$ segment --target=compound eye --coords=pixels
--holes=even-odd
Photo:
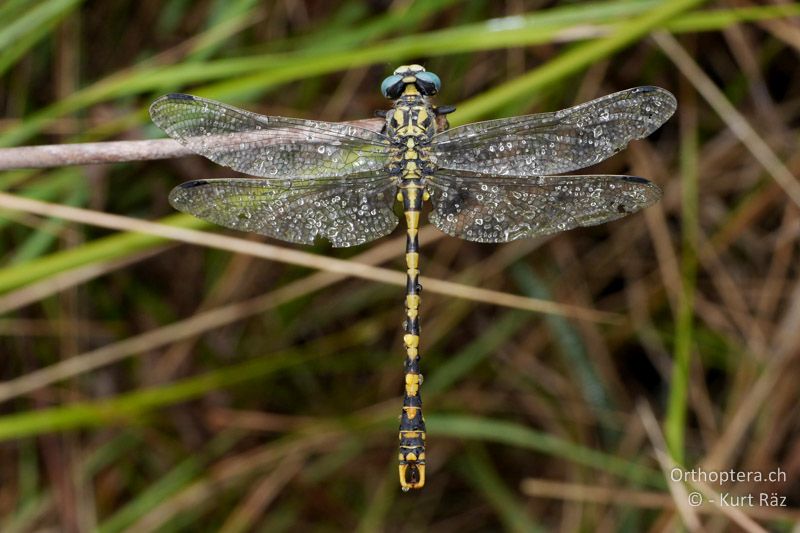
[[[403,77],[399,75],[393,75],[384,79],[381,85],[381,92],[386,98],[395,99],[399,97],[403,92],[404,84],[402,81]]]
[[[441,80],[437,75],[431,72],[423,71],[415,74],[417,81],[417,86],[421,93],[426,96],[432,96],[439,92],[441,85]]]

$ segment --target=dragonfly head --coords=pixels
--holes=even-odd
[[[392,99],[396,99],[405,94],[421,94],[424,96],[432,96],[439,92],[441,85],[440,78],[434,73],[425,71],[424,67],[416,64],[399,66],[391,76],[387,77],[381,84],[381,91],[386,98]]]

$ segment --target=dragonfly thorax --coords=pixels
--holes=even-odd
[[[404,145],[407,137],[420,138],[421,141],[429,141],[436,132],[435,113],[427,97],[416,95],[405,95],[395,101],[393,109],[386,114],[386,135],[394,142],[402,141]]]
[[[435,113],[427,98],[421,95],[404,95],[396,100],[394,108],[386,114],[386,135],[390,138],[395,150],[389,166],[391,172],[399,174],[403,181],[419,180],[432,172],[433,166],[431,162],[430,141],[436,133],[436,126]]]

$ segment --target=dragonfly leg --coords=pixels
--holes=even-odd
[[[437,133],[450,129],[449,121],[447,119],[447,115],[455,111],[456,110],[455,106],[449,105],[444,105],[442,106],[434,107],[433,110],[435,114],[436,129]]]
[[[441,105],[433,108],[434,112],[438,115],[444,115],[452,113],[456,110],[456,107],[452,105]]]

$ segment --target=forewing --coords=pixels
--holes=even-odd
[[[169,94],[159,98],[149,107],[152,121],[169,135],[195,152],[217,163],[247,174],[270,178],[292,177],[302,179],[313,179],[325,177],[341,177],[360,172],[383,169],[388,160],[389,142],[387,137],[374,131],[345,123],[335,123],[261,115],[243,110],[218,102],[184,94]]]
[[[587,176],[529,176],[524,178],[438,174],[428,181],[428,190],[433,208],[429,216],[430,222],[446,234],[477,242],[496,243],[555,233],[581,226],[597,225],[620,218],[655,203],[661,196],[660,188],[640,177],[607,175]]]
[[[258,233],[289,242],[312,244],[318,236],[328,239],[334,247],[348,247],[374,240],[391,232],[399,221],[393,210],[396,190],[396,182],[384,174],[376,174],[347,179],[316,179],[312,180],[234,179],[197,180],[184,183],[172,190],[169,197],[170,203],[177,209],[214,223],[238,230]]]
[[[520,176],[569,172],[600,162],[624,148],[631,140],[644,138],[661,126],[676,111],[675,97],[666,90],[656,87],[638,87],[612,94],[565,110],[475,123],[451,129],[436,135],[432,141],[432,147],[438,167],[445,170],[481,172],[504,176]]]

